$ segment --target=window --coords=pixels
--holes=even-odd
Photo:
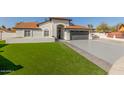
[[[49,36],[49,30],[47,29],[44,30],[44,35],[45,37]]]
[[[30,30],[25,30],[24,32],[24,36],[27,37],[28,37],[32,34],[30,34]]]

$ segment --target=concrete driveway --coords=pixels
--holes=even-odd
[[[91,54],[107,62],[112,65],[114,63],[120,59],[122,57],[124,57],[124,42],[114,41],[110,40],[106,40],[102,39],[104,40],[73,40],[69,42],[71,44]]]

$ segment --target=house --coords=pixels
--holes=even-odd
[[[107,34],[107,37],[114,38],[124,38],[124,24],[121,24],[116,27],[116,32],[111,32]]]
[[[17,38],[18,37],[25,37],[23,38],[27,37],[25,38],[29,37],[33,38],[34,37],[39,38],[37,37],[42,38],[53,38],[57,39],[70,40],[88,39],[89,37],[89,30],[88,26],[75,25],[71,23],[72,20],[67,18],[61,17],[50,17],[49,19],[44,22],[39,23],[33,22],[20,22],[15,25],[14,29],[16,29]]]

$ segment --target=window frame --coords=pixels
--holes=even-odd
[[[49,37],[49,31],[50,30],[46,29],[44,31],[44,37]]]
[[[29,30],[24,30],[24,37],[30,37],[31,35],[31,31]]]

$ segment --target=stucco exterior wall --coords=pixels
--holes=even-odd
[[[16,36],[19,37],[24,37],[24,29],[17,29],[16,32]]]
[[[41,30],[33,30],[33,36],[31,37],[43,37],[43,31]]]
[[[43,37],[43,31],[34,29],[28,29],[32,32],[30,32],[30,37]],[[24,31],[27,29],[17,29],[16,32],[16,37],[26,37],[24,35]]]
[[[49,30],[49,37],[52,37],[53,35],[52,31],[53,33],[52,24],[50,21],[45,23],[39,25],[39,26],[42,30],[43,34],[44,34],[44,30],[47,29]],[[42,36],[44,37],[44,35]]]
[[[53,19],[52,22],[53,34],[53,36],[57,37],[57,27],[58,25],[69,26],[69,21],[67,20],[57,20]],[[65,36],[65,32],[64,35]],[[65,38],[66,37],[64,37],[64,38]]]
[[[64,39],[66,40],[70,40],[70,31],[69,30],[65,30],[64,33]]]

